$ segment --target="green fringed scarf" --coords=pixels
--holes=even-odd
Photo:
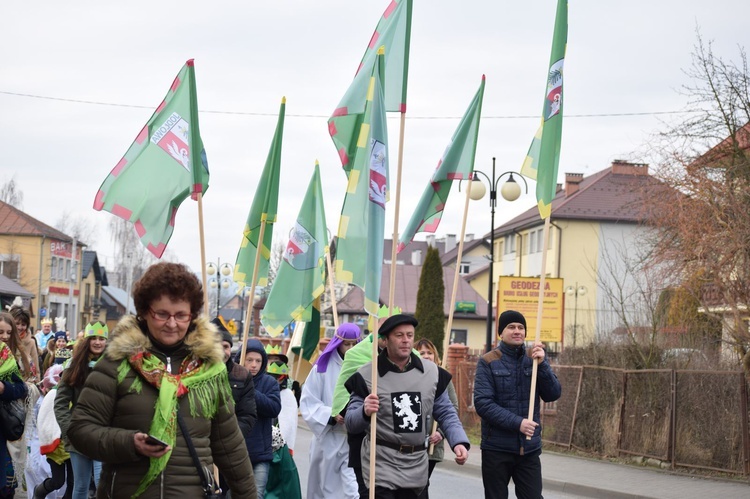
[[[173,375],[167,371],[163,362],[157,357],[148,352],[140,352],[122,361],[118,369],[118,384],[122,382],[133,368],[139,375],[131,386],[130,391],[140,392],[142,379],[159,390],[149,434],[166,442],[173,449],[176,442],[176,415],[178,399],[187,394],[190,406],[190,412],[193,417],[213,418],[217,412],[221,401],[226,405],[232,396],[224,363],[207,364],[190,356],[184,359],[180,367],[179,374]],[[146,490],[161,472],[165,469],[171,455],[171,450],[159,458],[151,458],[148,472],[143,478],[132,498],[136,498]]]
[[[0,341],[0,381],[11,381],[13,374],[14,374],[21,378],[21,374],[15,357],[8,346],[4,343]]]

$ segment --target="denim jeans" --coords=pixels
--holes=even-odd
[[[73,470],[74,482],[72,499],[88,499],[91,476],[93,470],[95,484],[98,488],[99,483],[99,479],[101,472],[101,462],[94,461],[83,455],[76,452],[70,452],[70,459]]]
[[[268,479],[270,468],[270,461],[266,461],[264,462],[260,462],[253,465],[253,472],[255,479],[258,499],[264,499],[266,487]]]

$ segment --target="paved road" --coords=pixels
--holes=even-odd
[[[455,499],[460,497],[479,498],[484,497],[480,470],[476,467],[461,467],[445,463],[437,466],[431,478],[430,499]],[[304,498],[306,492],[307,476],[309,468],[309,446],[312,434],[302,422],[299,427],[296,441],[294,457],[300,477]],[[576,496],[554,491],[544,490],[544,497],[548,499],[572,499]],[[510,496],[516,497],[511,483]]]

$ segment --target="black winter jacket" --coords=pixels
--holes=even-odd
[[[235,405],[235,412],[242,435],[246,439],[251,433],[252,429],[256,422],[257,418],[257,413],[253,378],[247,369],[237,364],[230,358],[226,363],[229,381],[232,390],[232,394]]]
[[[522,420],[528,416],[533,359],[526,355],[524,346],[514,347],[501,343],[498,348],[487,353],[479,360],[476,371],[474,389],[474,405],[477,413],[481,418],[481,449],[525,455],[541,449],[541,426],[537,427],[530,441],[519,431]],[[533,420],[539,424],[540,397],[547,402],[557,400],[561,394],[561,385],[546,359],[538,367],[534,414]]]
[[[252,339],[248,341],[247,352],[256,352],[261,354],[263,360],[260,371],[253,378],[255,389],[255,398],[258,418],[249,436],[245,439],[251,461],[253,465],[273,459],[272,440],[272,428],[273,420],[278,417],[281,409],[279,386],[277,380],[266,373],[268,359],[263,346],[258,340]]]

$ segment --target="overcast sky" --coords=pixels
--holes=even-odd
[[[0,8],[0,183],[14,176],[24,195],[24,211],[53,226],[63,213],[88,219],[101,227],[96,240],[88,242],[111,267],[114,251],[105,229],[111,214],[92,210],[94,194],[163,98],[185,60],[195,58],[201,132],[211,172],[210,187],[204,199],[207,259],[234,263],[247,213],[270,145],[281,96],[287,96],[287,114],[283,145],[279,218],[274,236],[285,239],[296,217],[316,159],[320,160],[328,227],[336,234],[346,180],[325,123],[348,87],[373,30],[389,0],[159,1],[77,1],[3,2]],[[414,0],[400,225],[403,229],[453,132],[485,73],[487,79],[475,168],[489,173],[494,155],[498,171],[519,170],[539,121],[549,58],[556,0]],[[697,26],[719,56],[736,60],[739,45],[747,46],[750,5],[746,0],[635,0],[627,1],[571,0],[564,86],[565,110],[559,179],[567,172],[589,175],[608,167],[613,159],[643,159],[633,155],[664,120],[679,119],[675,115],[601,116],[684,110],[687,99],[678,93],[695,43]],[[188,199],[181,205],[168,252],[197,271],[200,265],[196,203]],[[463,199],[454,188],[437,236],[459,232]],[[471,204],[467,232],[482,235],[491,229],[487,199]],[[499,201],[495,226],[535,205],[533,182],[528,194],[514,203]],[[391,173],[395,179],[399,120],[396,114],[389,117]],[[392,234],[393,205],[388,205],[386,234]],[[73,100],[93,101],[117,106],[80,103]]]

